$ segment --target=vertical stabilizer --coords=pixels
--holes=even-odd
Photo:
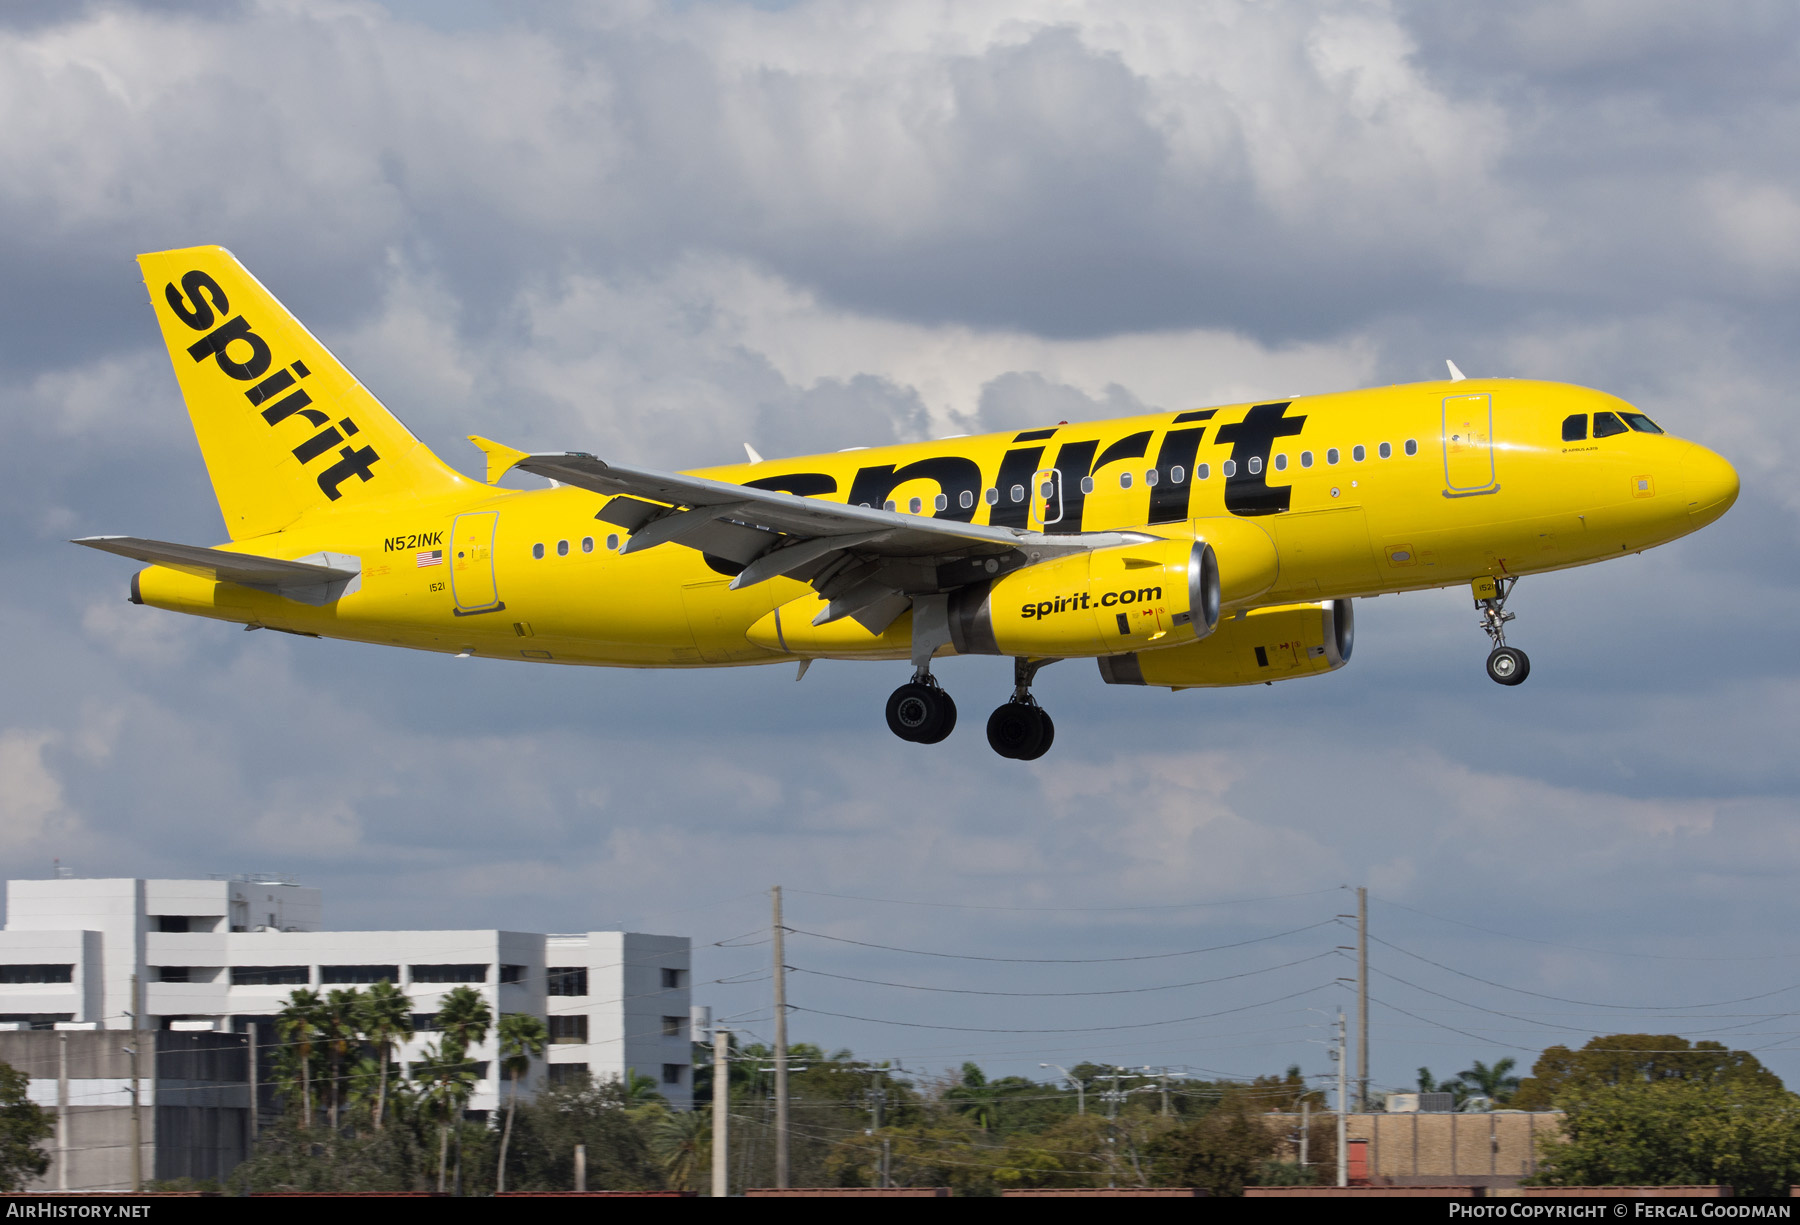
[[[139,255],[139,261],[230,537],[238,541],[282,529],[310,510],[448,493],[471,484],[431,453],[230,254],[218,246]]]

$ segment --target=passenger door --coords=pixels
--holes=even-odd
[[[1443,401],[1441,435],[1447,496],[1460,497],[1494,492],[1498,488],[1492,437],[1492,405],[1490,392],[1446,396]]]
[[[453,522],[451,541],[451,583],[456,615],[464,615],[497,610],[504,607],[498,596],[493,549],[497,520],[497,511],[458,515]]]

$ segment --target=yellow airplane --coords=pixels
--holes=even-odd
[[[1506,603],[1518,577],[1644,551],[1710,524],[1734,504],[1739,478],[1720,455],[1672,436],[1619,398],[1573,385],[1506,379],[1431,382],[773,460],[681,474],[623,467],[580,452],[532,455],[484,439],[486,483],[458,474],[430,452],[227,251],[206,247],[142,255],[139,261],[232,543],[207,548],[119,536],[75,541],[149,564],[131,579],[132,602],[289,633],[500,659],[623,667],[703,667],[839,659],[909,660],[914,673],[887,701],[888,726],[905,740],[935,744],[952,732],[957,708],[930,670],[939,655],[998,654],[1015,659],[1015,691],[988,721],[989,743],[1004,757],[1033,760],[1050,747],[1054,724],[1030,693],[1038,668],[1061,659],[1093,657],[1105,682],[1175,689],[1265,683],[1337,670],[1351,658],[1354,597],[1469,584],[1491,649],[1487,673],[1504,686],[1525,680],[1530,661],[1505,641]],[[512,468],[550,479],[547,489],[507,490],[493,483]]]

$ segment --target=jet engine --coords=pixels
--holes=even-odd
[[[1354,621],[1351,603],[1348,599],[1253,609],[1225,618],[1206,639],[1169,647],[1107,656],[1097,660],[1102,678],[1109,684],[1166,686],[1172,689],[1230,686],[1272,682],[1334,671],[1348,663],[1353,647]]]

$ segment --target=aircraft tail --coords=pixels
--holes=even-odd
[[[211,246],[139,255],[139,261],[230,537],[238,541],[282,529],[307,512],[325,506],[350,506],[401,495],[429,496],[465,487],[470,483],[429,451],[225,249]]]

